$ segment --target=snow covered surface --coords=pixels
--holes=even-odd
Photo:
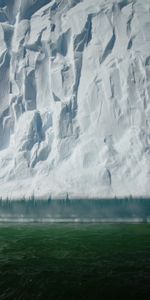
[[[145,0],[0,0],[0,196],[12,198],[29,197],[34,193],[35,197],[60,197],[68,193],[70,197],[91,197],[136,196],[150,196],[150,53],[150,0]]]

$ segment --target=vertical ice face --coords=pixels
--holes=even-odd
[[[38,196],[44,196],[50,194],[57,196],[61,193],[67,193],[78,196],[100,197],[118,195],[150,195],[149,181],[150,171],[150,4],[149,0],[62,0],[1,0],[0,5],[0,195],[12,197],[27,196],[34,192]]]

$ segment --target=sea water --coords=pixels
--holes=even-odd
[[[0,229],[0,299],[21,300],[43,299],[60,300],[73,300],[126,299],[150,299],[150,224],[79,224],[21,224],[1,224]]]

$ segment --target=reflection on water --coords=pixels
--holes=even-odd
[[[9,299],[21,299],[25,300],[30,299],[73,300],[80,299],[84,300],[115,299],[150,299],[150,224],[93,224],[89,225],[85,224],[49,224],[41,225],[37,224],[23,225],[3,225],[0,226],[0,300]]]
[[[12,201],[0,201],[0,222],[7,222],[9,221],[14,222],[79,222],[150,222],[150,199],[108,199],[95,200],[97,199],[85,200],[76,199],[72,200],[68,199],[62,200],[37,200],[37,202],[34,198],[27,201],[26,200]]]

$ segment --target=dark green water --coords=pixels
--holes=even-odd
[[[146,224],[133,225],[125,224],[106,224],[85,225],[81,224],[73,225],[56,225],[0,225],[0,300],[7,299],[27,299],[31,300],[42,299],[66,299],[92,300],[103,299],[150,299],[150,225]]]

